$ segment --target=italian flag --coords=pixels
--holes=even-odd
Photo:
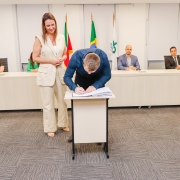
[[[64,32],[65,40],[67,51],[66,52],[67,58],[64,62],[65,67],[67,68],[70,61],[70,57],[69,59],[70,56],[69,55],[73,53],[73,51],[70,38],[69,34],[67,30],[67,24],[65,21]]]

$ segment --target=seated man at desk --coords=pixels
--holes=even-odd
[[[125,49],[125,51],[126,53],[120,56],[119,55],[118,62],[118,70],[125,70],[129,71],[132,70],[136,70],[140,69],[140,64],[139,66],[138,58],[130,53],[132,53],[132,47],[131,45],[127,45]]]
[[[78,94],[81,94],[91,92],[99,88],[104,87],[107,81],[111,78],[111,74],[110,65],[106,53],[100,49],[96,48],[87,48],[89,49],[84,49],[78,50],[72,55],[71,59],[64,76],[64,80],[65,84],[69,87],[69,89],[74,91]],[[75,78],[75,84],[72,80],[74,73],[76,73]]]
[[[4,67],[1,61],[0,62],[0,73],[3,72],[4,72]]]
[[[176,46],[175,48],[174,46],[170,48],[170,52],[171,56],[165,58],[165,65],[166,69],[176,69],[180,70],[180,57],[178,56],[177,55],[177,51]]]

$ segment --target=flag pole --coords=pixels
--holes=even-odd
[[[93,16],[91,11],[91,23],[93,20]]]
[[[67,12],[65,17],[66,25],[66,33],[67,31]]]
[[[113,12],[113,28],[114,26],[115,14]]]

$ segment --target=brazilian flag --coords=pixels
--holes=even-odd
[[[90,48],[97,48],[97,41],[95,28],[94,21],[92,21],[91,27],[91,31],[90,44]]]

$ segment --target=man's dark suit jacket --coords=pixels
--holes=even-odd
[[[168,69],[175,69],[176,67],[176,63],[175,65],[174,58],[171,56],[167,57],[165,57],[165,68]],[[180,66],[180,56],[177,55],[177,59]]]

